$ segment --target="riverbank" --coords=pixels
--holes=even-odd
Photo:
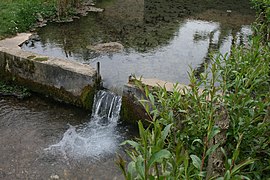
[[[41,0],[35,0],[29,1],[19,0],[13,1],[15,0],[9,0],[5,1],[0,1],[0,39],[5,39],[3,38],[9,37],[16,34],[16,33],[28,31],[34,24],[37,20],[41,14],[44,18],[51,17],[57,13],[56,9],[55,2],[51,0],[45,2]]]
[[[95,8],[92,0],[76,1],[67,1],[64,5],[61,1],[53,0],[49,0],[45,1],[41,0],[33,0],[29,1],[21,0],[6,0],[6,1],[0,1],[0,40],[8,37],[13,36],[18,33],[30,31],[34,31],[36,27],[41,27],[45,26],[48,21],[65,22],[69,22],[76,18],[80,18],[77,16],[86,16],[89,11],[100,12],[104,10],[97,8]]]

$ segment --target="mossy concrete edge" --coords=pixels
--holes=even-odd
[[[91,110],[92,105],[97,85],[97,73],[95,69],[89,65],[87,65],[62,59],[45,56],[30,52],[24,51],[18,46],[29,38],[31,34],[23,33],[15,37],[0,41],[0,78],[5,81],[12,81],[12,82],[26,87],[33,91],[54,99],[60,101],[80,107]]]

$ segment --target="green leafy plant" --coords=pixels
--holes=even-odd
[[[138,83],[138,88],[143,89],[146,99],[140,101],[148,115],[147,125],[143,125],[144,120],[139,122],[139,137],[134,140],[128,140],[123,143],[131,160],[128,164],[121,157],[118,163],[126,179],[249,179],[264,179],[270,177],[270,143],[269,139],[270,115],[270,47],[261,41],[262,36],[254,36],[248,46],[233,47],[230,56],[218,56],[213,58],[209,69],[206,64],[205,72],[201,74],[199,80],[194,75],[194,71],[190,72],[190,86],[180,90],[176,84],[172,93],[163,87],[149,89],[142,84]],[[210,165],[216,160],[219,164]]]

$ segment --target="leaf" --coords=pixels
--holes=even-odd
[[[231,177],[230,172],[231,171],[227,170],[224,176],[224,180],[230,180]]]
[[[116,163],[122,172],[126,179],[127,179],[126,165],[126,161],[118,154],[118,158],[116,162]]]
[[[195,139],[194,141],[193,139],[192,145],[196,142],[201,143],[199,144],[203,145],[203,143],[201,139]]]
[[[171,157],[171,153],[167,150],[165,149],[163,149],[151,155],[148,165],[149,169],[154,163],[159,162],[163,159],[169,159]]]
[[[135,148],[138,152],[139,151],[141,147],[137,142],[129,140],[127,140],[125,141],[119,145],[124,145],[128,144]]]
[[[185,174],[185,178],[188,179],[189,177],[188,171],[189,165],[189,158],[188,153],[189,152],[185,151],[185,156],[184,154],[185,158],[184,160]]]
[[[142,140],[144,145],[146,145],[146,140],[147,142],[145,135],[146,137],[146,133],[145,130],[141,121],[138,122],[139,129],[139,133],[140,137]]]
[[[200,170],[201,164],[201,159],[195,155],[190,155],[190,156],[192,160],[193,165],[198,169]]]
[[[217,178],[213,178],[213,179],[218,180],[224,180],[224,178],[223,177],[219,177]],[[212,177],[211,179],[209,180],[212,180]]]
[[[164,141],[168,135],[169,131],[170,133],[170,129],[172,125],[173,124],[170,124],[166,126],[162,132],[161,135],[162,140]]]
[[[145,179],[144,174],[145,174],[144,171],[145,167],[144,169],[144,161],[142,157],[143,156],[138,156],[135,163],[136,171],[137,172],[138,172],[141,177],[141,179]]]
[[[217,126],[214,126],[211,131],[208,137],[208,140],[210,140],[221,131],[220,130]]]
[[[148,96],[152,105],[156,104],[155,103],[155,100],[153,95],[150,93]]]
[[[235,166],[234,167],[231,172],[232,175],[236,174],[239,170],[245,166],[249,165],[250,164],[254,163],[255,159],[249,159]]]
[[[136,172],[135,163],[136,162],[132,161],[128,164],[127,169],[127,176],[128,178],[126,179],[131,179],[129,180],[134,179],[135,173]]]
[[[218,143],[212,146],[207,150],[206,155],[207,156],[211,155],[218,147],[220,144]]]

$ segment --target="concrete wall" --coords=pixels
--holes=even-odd
[[[0,41],[0,75],[2,79],[15,82],[15,83],[23,85],[34,91],[61,101],[88,109],[91,109],[97,82],[97,71],[91,66],[69,61],[62,59],[43,56],[33,53],[24,51],[17,45],[19,45],[29,38],[30,34],[23,33],[13,38],[7,39]]]
[[[178,84],[170,82],[163,81],[158,79],[149,79],[141,78],[140,80],[131,78],[128,83],[124,86],[123,93],[122,101],[121,118],[133,124],[137,124],[137,120],[142,120],[142,122],[146,123],[145,119],[150,120],[144,108],[139,101],[139,100],[146,99],[145,93],[143,89],[141,89],[136,85],[136,81],[140,81],[139,84],[143,87],[148,87],[150,91],[155,87],[165,87],[168,92],[173,92],[171,91],[175,90],[179,91],[182,95],[185,95],[187,91],[191,89],[191,87],[183,84]],[[203,93],[203,89],[198,89],[199,96]],[[210,100],[210,97],[206,97],[206,98]],[[149,106],[151,109],[151,105],[149,102]]]

